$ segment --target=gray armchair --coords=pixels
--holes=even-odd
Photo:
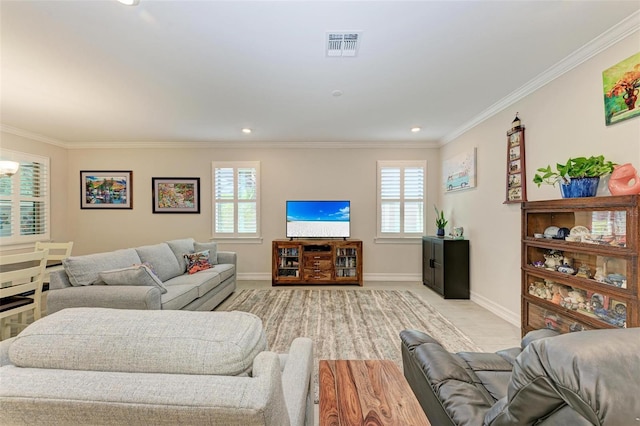
[[[640,424],[640,328],[613,330],[593,330],[560,335],[550,330],[540,330],[529,333],[523,340],[521,348],[513,348],[495,353],[449,353],[436,340],[421,332],[410,330],[400,332],[405,376],[431,422],[438,425],[629,425]]]

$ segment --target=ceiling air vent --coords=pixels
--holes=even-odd
[[[326,45],[327,49],[327,56],[332,57],[338,57],[342,56],[349,57],[353,57],[357,55],[361,36],[360,32],[346,31],[344,32],[331,32],[327,33]]]

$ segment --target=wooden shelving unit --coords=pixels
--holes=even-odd
[[[595,197],[529,202],[522,203],[522,305],[522,335],[534,329],[549,328],[565,332],[605,328],[640,327],[639,308],[639,195],[629,196]],[[575,230],[569,235],[571,240],[539,237],[550,226]]]
[[[276,240],[272,242],[272,285],[326,284],[356,284],[362,286],[362,240],[318,240],[314,239],[304,240]]]

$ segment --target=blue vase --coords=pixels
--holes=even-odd
[[[596,195],[600,177],[586,177],[584,178],[572,178],[569,184],[561,183],[560,187],[562,198],[592,197]]]
[[[445,235],[445,231],[444,228],[438,228],[437,231],[437,236],[442,237]]]

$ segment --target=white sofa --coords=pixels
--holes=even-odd
[[[64,270],[51,273],[50,288],[47,294],[47,312],[51,314],[65,308],[76,307],[99,307],[125,309],[172,310],[212,310],[234,292],[236,287],[236,268],[237,256],[235,252],[218,251],[216,242],[202,243],[196,242],[192,237],[157,244],[81,256],[72,256],[63,260]],[[212,268],[192,274],[187,273],[184,255],[209,250]],[[148,265],[154,270],[154,274],[146,274],[147,268],[139,266],[143,264]]]
[[[292,343],[288,354],[279,355],[268,351],[262,323],[258,317],[244,312],[210,312],[127,310],[96,308],[70,308],[50,315],[32,324],[16,337],[0,342],[0,425],[177,425],[235,425],[300,426],[313,424],[313,403],[310,392],[313,363],[313,345],[309,338],[296,338]]]

